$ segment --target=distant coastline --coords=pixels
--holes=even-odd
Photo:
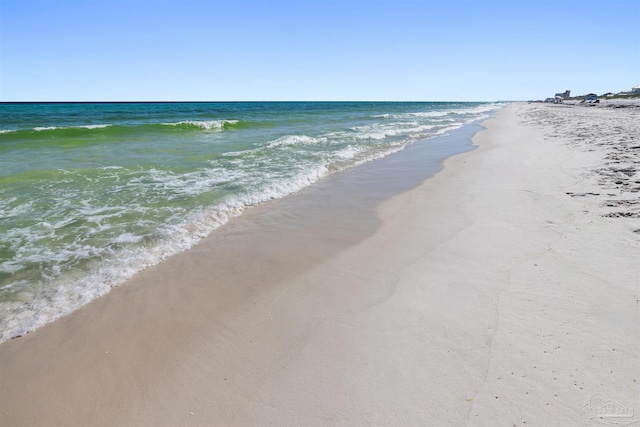
[[[595,104],[605,101],[612,106],[640,106],[640,84],[626,91],[621,91],[616,93],[608,92],[598,95],[595,93],[589,93],[581,95],[570,96],[571,89],[563,92],[557,93],[552,97],[548,97],[543,100],[529,101],[530,102],[561,103],[565,103],[570,102],[574,104],[578,103]]]

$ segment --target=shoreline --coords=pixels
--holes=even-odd
[[[638,387],[638,282],[632,257],[639,253],[630,218],[604,218],[593,199],[568,196],[577,186],[594,184],[581,176],[587,163],[566,144],[546,138],[550,126],[523,125],[521,116],[535,108],[514,104],[500,110],[473,139],[480,149],[447,158],[444,169],[410,189],[387,188],[394,196],[368,210],[371,219],[360,223],[351,206],[329,214],[310,209],[334,198],[336,187],[318,185],[295,196],[273,202],[283,209],[258,206],[214,233],[216,237],[141,273],[128,283],[73,313],[21,338],[0,344],[0,420],[8,425],[118,425],[447,424],[587,424],[590,412],[582,404],[597,393],[630,408],[640,408]],[[346,193],[359,191],[356,168],[344,172]],[[301,226],[286,233],[282,226],[299,220]],[[379,167],[387,158],[361,166]],[[336,230],[336,216],[344,220]],[[597,164],[595,153],[586,157]]]
[[[335,114],[328,108],[313,116],[317,123],[307,130],[285,125],[266,131],[256,130],[222,129],[237,120],[216,119],[188,122],[188,129],[182,129],[179,116],[156,123],[164,132],[169,124],[168,136],[174,137],[174,125],[178,125],[177,146],[193,137],[197,143],[185,151],[222,151],[200,165],[176,172],[173,167],[162,163],[191,160],[157,157],[158,167],[131,171],[125,160],[121,167],[116,160],[96,169],[98,177],[85,193],[84,172],[67,181],[56,176],[57,165],[50,165],[54,174],[41,177],[45,186],[54,183],[49,191],[38,195],[38,185],[31,186],[37,191],[8,186],[8,199],[17,206],[9,210],[9,220],[0,231],[9,237],[7,255],[16,252],[13,260],[5,258],[2,264],[4,274],[0,305],[0,342],[24,335],[73,311],[119,286],[136,273],[194,245],[217,228],[251,207],[293,194],[331,174],[383,157],[401,149],[426,132],[431,136],[439,135],[495,108],[495,104],[452,105],[445,111],[433,103],[382,108],[387,114],[377,115],[381,107],[359,103],[346,108],[356,116],[341,116],[340,120],[324,128],[320,117]],[[44,132],[81,128],[90,129],[92,136],[109,139],[111,124],[63,126],[27,127]],[[239,117],[249,125],[253,121],[241,107],[233,117]],[[224,139],[225,144],[212,148],[206,139]],[[47,202],[38,203],[38,209],[29,210],[30,202],[47,197]],[[415,121],[404,113],[421,109]],[[251,104],[245,108],[269,109],[263,104]],[[303,106],[287,112],[294,116],[307,107]],[[77,123],[90,123],[91,112]],[[268,124],[268,114],[257,121]],[[19,164],[8,157],[9,165]],[[226,143],[235,151],[225,150]],[[19,215],[20,209],[27,209],[25,214]],[[346,127],[350,123],[364,126]],[[441,119],[443,114],[455,117]],[[181,116],[179,109],[171,113]],[[44,160],[50,156],[36,156]],[[47,239],[52,232],[55,238]]]
[[[236,221],[240,217],[272,209],[291,208],[287,199],[295,197],[294,204],[298,203],[312,216],[321,211],[325,206],[312,206],[315,197],[331,198],[333,204],[330,208],[334,215],[340,211],[339,220],[348,215],[354,218],[358,216],[357,221],[363,224],[355,224],[352,218],[350,227],[361,228],[365,221],[369,222],[369,233],[373,232],[375,220],[365,218],[359,215],[372,215],[373,207],[394,194],[405,191],[416,186],[442,168],[442,162],[448,157],[473,148],[470,141],[471,137],[480,127],[478,119],[460,127],[432,137],[410,143],[400,149],[386,153],[381,157],[375,157],[330,173],[309,185],[287,195],[245,206],[239,214],[227,213],[220,216],[228,216],[221,225],[217,225],[206,237],[198,237],[197,242],[184,249],[173,252],[148,265],[130,274],[115,285],[107,286],[108,290],[98,289],[99,295],[87,300],[84,297],[82,302],[62,314],[57,313],[58,309],[53,309],[55,313],[53,318],[28,331],[6,336],[0,341],[0,345],[6,341],[23,337],[63,317],[70,315],[95,299],[104,297],[112,290],[124,286],[137,275],[183,252],[188,252],[208,239],[215,237],[219,227],[226,226],[229,221]],[[371,180],[378,180],[379,187],[366,189],[366,194],[361,194],[356,187],[369,185]],[[407,162],[407,152],[415,152],[414,156],[421,156],[424,160]],[[185,228],[193,228],[193,233],[197,235],[201,234],[200,225],[196,224]],[[322,220],[319,216],[306,224],[310,226]],[[315,194],[310,196],[305,195],[310,191]],[[126,269],[130,270],[131,266],[126,265]],[[343,183],[336,185],[336,180]],[[274,211],[268,215],[274,216]]]

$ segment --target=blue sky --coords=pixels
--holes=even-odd
[[[540,99],[571,88],[573,94],[627,90],[640,83],[640,0],[232,0],[0,0],[0,101],[43,101],[284,100],[479,101]]]

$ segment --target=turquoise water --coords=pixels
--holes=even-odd
[[[415,141],[444,133],[489,115],[498,105],[484,103],[108,103],[104,104],[0,104],[0,341],[25,333],[79,307],[115,287],[136,272],[189,247],[247,207],[296,192],[332,172],[390,154]]]

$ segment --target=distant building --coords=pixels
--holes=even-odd
[[[570,96],[570,90],[567,90],[563,93],[556,93],[555,96],[556,98],[559,97],[563,99],[568,99]]]
[[[640,94],[640,85],[636,85],[638,86],[633,87],[631,91],[632,94]]]

